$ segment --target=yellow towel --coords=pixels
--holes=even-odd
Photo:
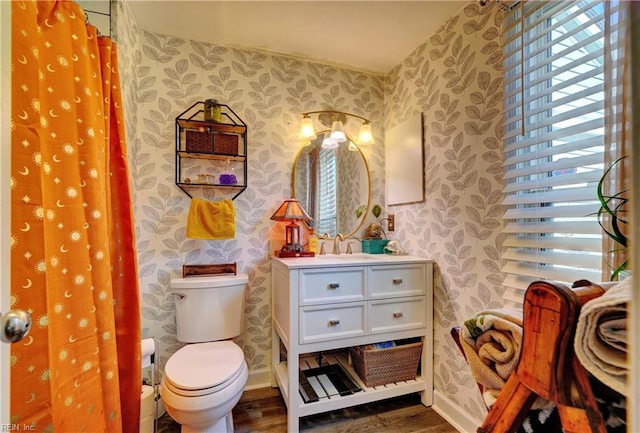
[[[235,211],[232,199],[226,199],[215,202],[211,202],[203,199],[193,198],[191,202],[187,223],[186,237],[197,239],[218,240],[231,239],[235,237]]]

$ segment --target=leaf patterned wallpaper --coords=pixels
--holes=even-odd
[[[373,120],[375,144],[362,148],[371,170],[372,203],[384,204],[384,128],[390,128],[423,111],[424,115],[425,202],[388,207],[396,216],[396,231],[392,234],[409,253],[435,259],[435,390],[478,419],[484,415],[482,402],[462,356],[449,336],[449,329],[480,310],[503,306],[500,269],[501,157],[502,57],[500,27],[503,13],[495,6],[482,7],[472,1],[385,77],[254,51],[236,49],[138,30],[125,2],[116,1],[114,33],[119,45],[126,106],[129,159],[131,167],[142,305],[143,336],[154,336],[160,343],[160,367],[180,345],[175,338],[174,305],[167,291],[171,279],[180,276],[182,263],[238,262],[239,270],[250,275],[249,292],[246,299],[246,328],[240,340],[252,373],[270,369],[270,288],[269,241],[275,236],[270,215],[291,192],[291,169],[300,145],[297,135],[301,112],[322,109],[334,109],[362,115]],[[248,125],[248,189],[236,199],[236,239],[224,241],[198,241],[184,237],[189,198],[174,185],[174,118],[194,102],[210,97],[229,104]],[[356,136],[358,125],[352,124],[350,135]]]
[[[383,77],[321,64],[247,50],[234,49],[172,36],[139,31],[125,2],[116,2],[115,34],[124,57],[122,66],[127,119],[128,151],[132,184],[142,305],[143,336],[154,336],[160,343],[160,367],[182,345],[177,341],[174,319],[174,303],[168,292],[170,280],[180,276],[182,264],[237,262],[239,271],[248,274],[250,279],[245,311],[246,328],[238,342],[244,350],[251,372],[270,370],[270,335],[271,331],[269,241],[284,233],[274,233],[274,223],[269,218],[285,198],[291,197],[291,171],[296,156],[303,143],[298,139],[300,112],[327,109],[349,112],[372,119],[376,144],[362,149],[372,172],[372,201],[383,203],[384,149],[381,132],[383,125]],[[174,183],[175,151],[175,117],[194,103],[211,97],[229,105],[248,125],[248,188],[234,200],[236,215],[236,238],[228,241],[201,241],[185,238],[186,221],[190,200]],[[357,136],[360,123],[348,121],[345,127],[349,136]]]
[[[485,410],[467,366],[449,334],[450,329],[481,310],[502,307],[502,275],[500,271],[502,196],[501,116],[502,104],[502,50],[500,29],[503,13],[496,6],[483,7],[472,1],[458,15],[454,16],[385,78],[385,127],[390,128],[422,112],[424,143],[425,201],[417,204],[390,206],[388,210],[396,215],[396,231],[393,235],[409,253],[434,259],[437,264],[434,278],[434,381],[436,391],[453,401],[477,419],[483,418]]]

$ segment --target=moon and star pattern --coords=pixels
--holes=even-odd
[[[95,28],[85,23],[85,14],[74,1],[12,1],[11,244],[11,308],[22,308],[32,313],[33,325],[29,336],[11,347],[11,423],[34,426],[35,431],[138,431],[140,375],[140,328],[138,290],[124,136],[116,47],[110,38],[99,37]]]

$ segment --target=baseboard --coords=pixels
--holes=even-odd
[[[434,402],[432,409],[445,419],[450,425],[460,432],[467,433],[476,432],[477,428],[481,425],[482,420],[476,419],[465,411],[466,410],[458,405],[438,391],[434,389]]]
[[[271,387],[271,368],[263,368],[265,369],[255,370],[250,372],[247,382],[245,386],[245,390],[253,390],[255,389]]]

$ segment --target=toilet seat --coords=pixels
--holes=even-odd
[[[180,349],[171,356],[165,366],[164,372],[165,386],[176,394],[187,397],[198,397],[218,392],[230,385],[241,375],[246,365],[243,353],[239,346],[231,341],[214,342],[189,344]]]

